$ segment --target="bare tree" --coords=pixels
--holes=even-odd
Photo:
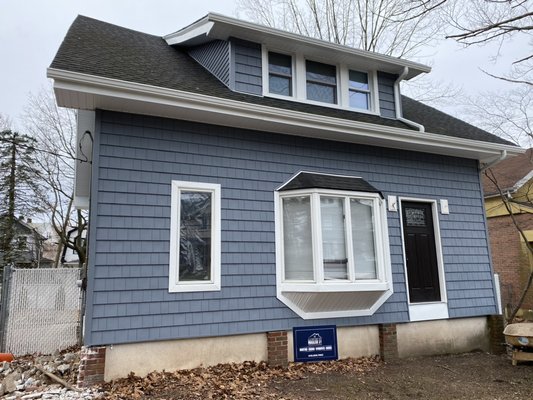
[[[74,165],[76,158],[76,111],[57,107],[53,92],[51,88],[41,90],[37,95],[30,94],[24,117],[27,131],[37,140],[37,161],[42,171],[43,181],[48,190],[40,199],[49,216],[52,227],[58,238],[58,247],[54,262],[55,267],[59,265],[60,258],[65,248],[74,250],[78,256],[80,265],[84,264],[86,257],[86,248],[83,233],[87,225],[86,214],[80,210],[76,210],[73,205],[74,181]],[[72,234],[75,230],[76,234]]]
[[[387,0],[237,0],[237,10],[246,18],[257,23],[340,44],[397,57],[426,58],[434,51],[434,45],[444,37],[445,22],[440,16],[439,10],[448,0],[411,0],[407,1]],[[451,82],[437,82],[423,75],[405,84],[406,93],[422,102],[441,103],[459,96],[461,89]]]
[[[514,87],[507,91],[499,92],[485,92],[473,98],[466,99],[465,108],[468,112],[465,113],[466,119],[478,126],[518,145],[525,147],[531,147],[533,144],[533,126],[530,124],[533,116],[533,87],[526,85]]]
[[[497,42],[501,49],[508,41],[523,38],[528,40],[529,44],[522,49],[522,53],[511,63],[509,73],[505,75],[497,75],[486,72],[490,76],[513,83],[533,85],[532,73],[533,69],[533,57],[531,35],[533,28],[533,0],[470,0],[466,3],[458,0],[447,0],[446,13],[446,19],[455,31],[446,37],[457,41],[466,46],[481,45]]]
[[[399,57],[403,57],[416,55],[422,47],[429,45],[437,39],[442,27],[440,20],[432,17],[431,11],[436,9],[447,0],[404,1],[390,0],[244,0],[237,0],[237,9],[248,19],[261,24],[336,43]]]

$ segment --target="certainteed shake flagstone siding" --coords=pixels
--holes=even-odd
[[[439,215],[450,318],[492,314],[496,312],[477,161],[471,160],[237,129],[169,119],[98,111],[95,140],[90,225],[90,243],[87,324],[85,344],[90,346],[142,341],[236,334],[284,329],[304,325],[336,324],[340,326],[409,321],[400,231],[400,213],[388,212],[394,295],[371,317],[303,320],[276,299],[274,219],[274,190],[300,170],[360,176],[387,195],[417,197],[427,199],[449,199],[450,215]],[[222,188],[222,290],[218,292],[168,293],[171,180],[218,183]]]

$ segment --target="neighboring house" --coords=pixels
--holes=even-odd
[[[500,275],[502,303],[508,309],[514,307],[518,302],[526,283],[533,265],[531,256],[522,237],[513,222],[501,198],[500,191],[510,199],[514,218],[524,233],[529,242],[533,244],[533,149],[528,149],[524,154],[503,161],[488,170],[488,177],[483,175],[483,184],[491,247],[494,270]],[[526,310],[533,308],[533,288],[526,298],[522,308]],[[496,179],[497,185],[492,181]]]
[[[32,224],[31,218],[25,221],[23,217],[21,217],[15,220],[15,237],[14,242],[16,247],[15,254],[15,266],[21,268],[43,268],[50,267],[53,261],[44,254],[44,244],[47,239],[47,237],[38,231]],[[2,253],[0,253],[0,262],[3,258]]]
[[[77,163],[76,205],[90,204],[88,279],[84,361],[81,382],[125,376],[131,371],[143,374],[151,370],[183,368],[228,361],[259,360],[282,363],[292,358],[292,327],[336,325],[340,357],[380,354],[387,357],[469,350],[487,346],[487,316],[498,313],[479,169],[506,154],[511,157],[524,151],[502,139],[400,94],[399,82],[430,71],[429,66],[317,40],[211,13],[187,27],[161,38],[84,17],[76,18],[47,73],[54,83],[58,105],[80,110],[78,131],[83,155],[91,154],[92,162]]]

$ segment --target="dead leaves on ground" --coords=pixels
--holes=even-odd
[[[307,375],[314,374],[336,373],[345,374],[359,374],[377,367],[379,360],[375,357],[370,358],[348,359],[338,361],[311,363],[291,363],[288,368],[270,367],[264,362],[246,362],[238,364],[221,364],[211,367],[171,372],[153,372],[143,378],[136,376],[132,373],[126,378],[110,382],[103,387],[105,394],[105,399],[116,400],[130,399],[137,400],[151,399],[180,400],[229,399],[239,400],[260,399],[271,399],[284,400],[283,394],[276,391],[276,383],[287,381],[305,379]]]

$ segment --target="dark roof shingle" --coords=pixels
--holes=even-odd
[[[78,16],[71,26],[58,51],[50,67],[56,69],[69,71],[172,89],[196,93],[277,108],[405,129],[415,129],[401,121],[368,114],[313,105],[291,101],[250,95],[232,91],[195,61],[184,51],[168,45],[163,38],[121,27],[83,16]],[[463,138],[503,144],[513,144],[500,138],[421,103],[403,96],[402,101],[404,116],[425,126],[427,132]]]

